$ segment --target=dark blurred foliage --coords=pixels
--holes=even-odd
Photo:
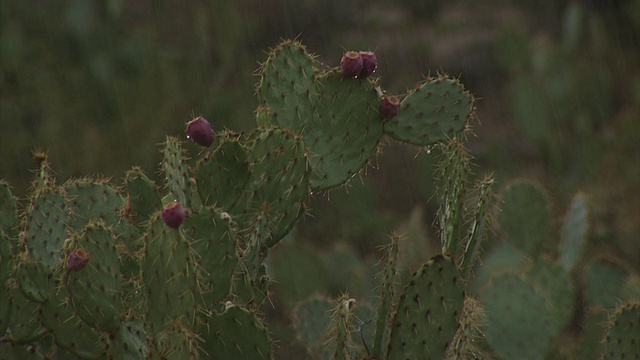
[[[477,118],[468,145],[476,160],[475,177],[495,172],[499,191],[511,178],[530,177],[545,185],[558,204],[565,204],[578,189],[587,192],[592,199],[594,252],[610,248],[640,268],[640,75],[640,0],[595,1],[494,0],[420,1],[256,0],[176,1],[73,0],[69,1],[9,0],[0,3],[0,177],[8,180],[20,196],[26,196],[34,165],[31,150],[47,149],[59,179],[98,173],[119,180],[131,165],[139,165],[150,175],[156,175],[159,158],[157,146],[167,134],[184,134],[184,124],[198,114],[210,119],[214,127],[243,131],[254,127],[256,71],[267,50],[285,38],[299,38],[328,66],[336,66],[344,49],[374,49],[380,62],[381,85],[391,93],[402,94],[426,75],[444,72],[459,78],[478,97]],[[380,254],[376,249],[394,229],[412,234],[414,243],[423,242],[422,252],[438,250],[432,226],[436,208],[432,176],[438,152],[404,147],[387,140],[375,162],[347,188],[315,195],[310,204],[313,216],[305,217],[287,242],[324,252],[325,265],[345,254],[367,260],[344,270],[363,280],[362,265],[373,263]],[[369,297],[369,287],[362,285],[354,296]],[[298,350],[283,345],[282,352],[294,358]],[[279,334],[279,322],[270,321],[273,331]],[[424,261],[430,255],[426,253],[414,261]],[[552,209],[556,216],[566,209]],[[334,285],[331,296],[341,290]]]

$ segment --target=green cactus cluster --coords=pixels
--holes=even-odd
[[[338,68],[325,68],[299,41],[285,41],[272,50],[259,70],[257,128],[248,132],[218,131],[212,144],[194,150],[179,137],[168,136],[161,146],[163,185],[157,185],[136,166],[127,172],[121,185],[103,178],[78,178],[57,184],[45,154],[36,153],[37,167],[30,195],[22,208],[6,182],[0,182],[0,355],[10,359],[275,359],[278,347],[261,311],[271,292],[271,275],[279,282],[276,291],[297,290],[288,300],[299,301],[292,316],[295,331],[311,357],[342,359],[433,359],[475,357],[485,354],[499,358],[545,358],[576,315],[578,297],[587,302],[584,339],[602,339],[602,358],[638,357],[638,344],[627,329],[637,328],[638,288],[632,269],[614,258],[585,256],[588,228],[588,197],[581,192],[574,197],[554,248],[548,240],[552,233],[548,198],[535,183],[516,181],[505,189],[498,219],[500,241],[482,262],[476,261],[489,237],[494,213],[493,177],[471,182],[471,158],[464,146],[465,132],[474,113],[474,99],[458,80],[442,75],[424,80],[401,98],[397,115],[388,119],[378,111],[387,95],[376,79],[344,77]],[[381,265],[376,305],[342,294],[337,300],[315,294],[308,281],[319,267],[331,268],[335,277],[350,273],[340,265],[354,254],[338,250],[331,256],[318,256],[311,247],[286,245],[282,252],[272,251],[294,228],[312,194],[342,186],[370,162],[384,136],[422,147],[431,146],[442,154],[437,173],[438,229],[442,252],[424,261],[402,285],[398,278],[398,255],[402,237],[393,235]],[[572,354],[579,350],[561,348],[555,352]],[[291,264],[297,264],[300,273],[291,273]]]
[[[270,52],[259,70],[257,129],[248,133],[219,130],[212,145],[194,153],[179,137],[168,136],[161,146],[163,186],[158,186],[136,166],[127,172],[121,185],[102,178],[74,178],[58,186],[45,154],[36,153],[37,171],[26,206],[21,208],[5,182],[0,183],[0,256],[2,353],[8,358],[157,359],[242,358],[275,358],[275,344],[258,310],[269,295],[270,278],[265,261],[269,250],[291,231],[299,216],[308,211],[306,203],[311,193],[341,186],[362,169],[375,154],[383,134],[425,147],[462,134],[473,112],[473,98],[457,80],[442,76],[425,80],[404,97],[397,120],[384,120],[378,113],[384,92],[375,79],[356,79],[344,77],[337,68],[324,68],[298,41],[285,41]],[[355,300],[345,297],[338,302],[331,327],[336,337],[332,353],[338,358],[351,358],[359,350],[351,329],[376,316],[371,306],[355,306]],[[416,275],[416,280],[436,274],[444,277],[431,289],[416,283],[406,292],[424,297],[424,307],[451,279],[459,276],[451,258],[437,258]],[[460,311],[464,293],[455,287],[455,299],[442,299],[439,306],[449,311],[444,317],[433,311],[433,325],[421,331],[417,339],[433,332],[442,321],[451,337],[456,329],[455,313]],[[177,223],[166,221],[167,204],[178,204],[187,212]],[[374,334],[361,330],[361,337],[371,344]],[[412,299],[405,298],[403,308],[409,315]],[[395,345],[401,335],[397,331],[390,342]],[[393,277],[392,267],[386,276]]]

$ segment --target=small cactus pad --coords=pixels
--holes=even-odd
[[[88,224],[81,236],[73,240],[72,248],[81,248],[89,254],[91,258],[85,267],[78,271],[69,271],[67,281],[76,311],[80,318],[90,326],[105,331],[113,331],[120,327],[119,316],[124,311],[121,296],[120,262],[113,233],[101,223],[92,223]]]
[[[68,202],[68,206],[73,215],[72,228],[80,232],[90,220],[101,220],[108,226],[116,224],[120,219],[120,213],[124,207],[125,202],[121,195],[113,188],[107,184],[104,180],[82,179],[78,180],[69,180],[64,186]]]
[[[453,138],[464,129],[474,109],[474,100],[472,95],[464,89],[463,85],[456,79],[452,79],[444,75],[428,79],[406,95],[402,101],[398,114],[384,123],[384,132],[397,140],[420,146],[430,145]]]
[[[545,250],[545,243],[547,242],[549,225],[549,214],[546,196],[536,184],[522,180],[510,184],[506,189],[502,195],[503,203],[501,207],[502,212],[499,218],[500,229],[505,237],[506,241],[532,256],[537,256]]]
[[[244,146],[240,143],[238,136],[230,133],[224,133],[219,136],[220,143],[213,153],[209,154],[199,161],[196,173],[196,178],[199,194],[204,206],[216,206],[230,212],[240,197],[249,179],[250,171],[247,156],[247,151]]]
[[[162,203],[160,196],[157,192],[154,184],[139,168],[135,168],[127,172],[125,180],[127,191],[129,195],[125,214],[129,217],[134,219],[138,223],[148,220],[152,214],[161,209]]]
[[[337,72],[330,71],[318,77],[319,97],[313,105],[315,109],[316,116],[307,123],[303,132],[304,143],[309,147],[311,154],[310,161],[312,168],[312,187],[319,190],[328,189],[344,183],[359,171],[369,160],[374,153],[382,135],[382,123],[377,113],[380,101],[375,90],[375,85],[370,81],[353,81],[345,78]]]
[[[326,340],[325,336],[328,332],[331,321],[331,312],[335,306],[335,301],[325,297],[315,296],[307,299],[297,304],[294,311],[293,318],[293,325],[296,331],[296,336],[305,346],[310,354],[316,354],[325,353],[325,357],[329,357],[328,349],[325,350],[324,345]]]
[[[541,257],[534,260],[525,270],[525,277],[535,286],[537,290],[541,291],[547,300],[552,314],[554,327],[551,333],[555,335],[561,332],[569,323],[574,316],[575,304],[575,291],[570,276],[560,264],[545,257]]]
[[[26,246],[29,259],[35,261],[44,263],[49,271],[53,270],[63,256],[62,249],[64,242],[67,237],[66,226],[70,219],[70,214],[66,208],[64,195],[58,189],[52,188],[45,188],[36,193],[28,210],[26,217]]]
[[[379,358],[383,358],[383,351],[386,351],[385,345],[388,343],[388,335],[389,337],[388,325],[390,317],[392,304],[394,297],[394,282],[397,270],[398,245],[400,236],[396,234],[391,236],[391,241],[387,249],[386,254],[385,266],[380,275],[383,279],[380,290],[380,302],[378,306],[374,340],[372,352],[374,357]]]
[[[168,136],[164,144],[162,166],[168,187],[171,192],[179,202],[185,206],[189,207],[190,205],[187,198],[188,190],[188,170],[186,162],[187,158],[181,142],[176,138]]]
[[[285,41],[270,52],[268,58],[261,68],[261,80],[257,91],[262,107],[269,110],[271,117],[270,123],[285,128],[298,132],[302,131],[305,123],[314,117],[313,108],[309,105],[315,98],[318,91],[313,77],[315,72],[313,57],[307,53],[306,49],[301,43],[294,41]]]
[[[77,356],[84,359],[103,359],[108,358],[108,338],[104,334],[93,329],[82,321],[76,314],[68,289],[65,287],[59,287],[57,291],[52,293],[48,301],[43,305],[42,316],[42,322],[53,334],[54,339],[57,345],[71,352]]]
[[[152,335],[157,334],[168,326],[168,324],[177,319],[181,319],[185,325],[192,322],[197,311],[196,304],[196,298],[200,292],[197,288],[198,279],[195,269],[197,260],[189,240],[185,238],[181,230],[167,227],[162,220],[159,212],[152,217],[150,225],[144,237],[144,256],[142,268],[142,275],[144,287],[147,294],[147,318]]]
[[[484,288],[481,297],[486,312],[486,326],[483,328],[487,342],[501,359],[540,359],[544,358],[551,345],[552,330],[554,321],[553,315],[543,294],[539,292],[528,282],[516,274],[510,273],[501,273],[493,278],[491,282]]]
[[[593,306],[598,305],[608,309],[613,309],[620,305],[620,302],[625,299],[624,295],[625,283],[629,280],[630,272],[626,267],[612,260],[604,259],[597,259],[588,264],[582,274],[582,279],[584,299],[588,304]]]
[[[12,237],[17,235],[18,225],[17,208],[15,198],[13,197],[8,184],[0,179],[0,231]]]
[[[208,325],[200,333],[203,339],[201,346],[202,351],[212,357],[223,359],[273,359],[274,355],[272,342],[264,325],[260,319],[253,313],[246,309],[235,305],[228,304],[225,312],[219,315],[215,314],[208,319]]]
[[[462,312],[464,297],[464,282],[457,267],[450,258],[438,255],[419,268],[413,275],[400,297],[396,313],[391,326],[391,332],[387,354],[387,359],[391,360],[400,359],[442,359],[458,328],[458,317]]]
[[[587,240],[588,230],[588,211],[587,196],[583,193],[577,193],[574,197],[565,218],[562,229],[559,247],[559,252],[560,262],[568,273],[578,264],[582,257]]]
[[[47,329],[42,326],[40,318],[40,311],[39,304],[26,298],[22,292],[17,289],[12,289],[9,294],[10,308],[9,312],[10,318],[10,330],[9,337],[12,342],[21,344],[36,341],[46,335]]]
[[[304,209],[304,202],[308,194],[309,174],[305,148],[299,136],[285,129],[272,128],[260,130],[251,135],[252,148],[249,160],[251,165],[251,175],[242,199],[243,212],[240,214],[242,223],[253,224],[258,217],[263,218],[267,221],[266,232],[263,240],[263,245],[270,247],[274,245],[285,235],[289,232]]]
[[[640,359],[640,303],[627,303],[618,308],[610,319],[609,328],[603,340],[604,347],[601,358],[607,360]]]
[[[230,223],[229,219],[225,217],[225,213],[213,208],[204,208],[200,211],[192,213],[182,226],[190,240],[194,251],[200,255],[198,267],[201,273],[201,286],[205,289],[203,294],[205,305],[217,305],[229,294],[233,272],[236,266],[238,259],[236,248],[236,234]]]

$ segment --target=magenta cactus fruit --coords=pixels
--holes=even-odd
[[[179,202],[175,201],[166,204],[163,206],[162,215],[163,222],[168,226],[174,228],[178,228],[182,224],[186,217],[186,213],[184,208]]]
[[[373,52],[365,51],[360,52],[362,60],[363,65],[358,77],[362,78],[366,78],[373,74],[376,70],[378,65],[376,56]]]
[[[72,271],[79,271],[84,268],[89,261],[90,255],[85,249],[79,248],[75,248],[67,258],[66,265],[67,270]]]
[[[358,77],[361,72],[363,68],[363,61],[362,57],[359,52],[351,51],[347,51],[343,56],[340,63],[341,71],[344,77],[350,78],[354,78]]]
[[[187,137],[191,139],[196,143],[202,146],[209,147],[213,142],[214,138],[214,134],[213,130],[209,121],[204,118],[200,116],[187,123]]]
[[[379,112],[381,118],[386,120],[391,118],[395,116],[398,112],[400,107],[400,101],[397,96],[390,95],[392,96],[384,96],[380,105]]]

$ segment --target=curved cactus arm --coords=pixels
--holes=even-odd
[[[456,252],[458,245],[464,216],[464,208],[463,203],[466,192],[466,187],[467,177],[470,172],[470,156],[462,143],[456,140],[453,140],[446,145],[442,147],[444,160],[440,163],[437,176],[438,180],[439,205],[438,215],[442,248],[442,253],[447,256],[457,259]]]
[[[390,318],[390,311],[394,297],[394,281],[397,270],[397,263],[399,235],[393,234],[387,250],[385,266],[382,272],[383,280],[381,286],[380,304],[378,306],[375,334],[372,351],[372,357],[380,359],[385,358],[386,345],[388,344],[388,335],[389,337],[388,325]]]
[[[491,205],[494,194],[492,192],[494,180],[491,176],[487,176],[476,185],[475,209],[473,209],[472,219],[466,241],[465,247],[460,265],[465,279],[468,279],[475,263],[479,255],[482,244],[487,235],[487,231],[491,226],[491,222],[490,213],[488,209]]]
[[[190,207],[190,203],[188,202],[189,186],[188,181],[189,177],[188,168],[186,161],[188,160],[186,153],[182,146],[182,142],[178,139],[174,137],[167,137],[165,144],[164,142],[162,167],[169,191],[174,195],[176,200],[185,206]]]
[[[587,195],[580,192],[575,195],[572,201],[569,209],[566,215],[562,226],[559,247],[559,255],[561,264],[567,272],[571,272],[581,260],[587,240],[589,228],[588,218],[589,214]]]

